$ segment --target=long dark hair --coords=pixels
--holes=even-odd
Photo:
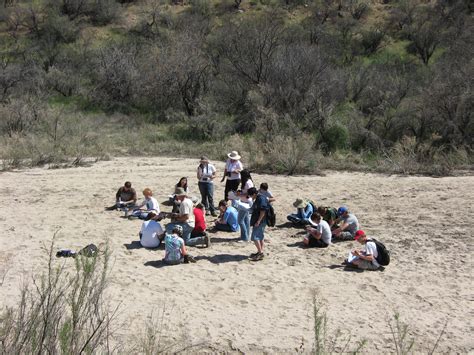
[[[246,182],[249,180],[253,180],[251,176],[250,171],[246,169],[244,169],[240,172],[241,176],[241,189],[243,190],[245,187]]]
[[[178,182],[176,185],[176,187],[182,187],[186,192],[187,190],[187,177],[182,177]],[[181,186],[181,184],[183,180],[186,180],[186,184],[183,186]]]

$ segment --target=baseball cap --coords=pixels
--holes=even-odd
[[[340,207],[339,207],[337,211],[337,215],[340,216],[349,210],[348,209],[346,206],[342,206]]]
[[[362,230],[358,230],[355,234],[354,238],[356,241],[361,237],[365,235],[365,232]]]

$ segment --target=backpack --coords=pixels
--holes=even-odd
[[[386,266],[389,265],[390,261],[390,252],[385,246],[382,242],[378,241],[372,238],[369,240],[374,242],[376,246],[378,255],[376,259],[378,263],[382,266]]]
[[[267,219],[267,225],[270,227],[274,227],[276,223],[276,214],[272,205],[270,203],[267,213],[266,217]]]
[[[313,208],[313,212],[317,212],[317,208],[316,204],[311,200],[309,199],[307,200],[309,204],[311,204]]]

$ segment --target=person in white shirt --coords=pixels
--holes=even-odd
[[[354,239],[364,246],[364,250],[353,250],[351,254],[357,257],[350,263],[354,266],[360,269],[365,270],[377,270],[380,268],[380,264],[377,261],[378,254],[377,247],[374,241],[367,237],[363,230],[358,230],[355,234]]]
[[[225,193],[224,197],[225,201],[228,201],[228,195],[229,191],[237,191],[241,180],[241,174],[240,174],[243,169],[243,165],[240,161],[241,157],[237,151],[233,151],[227,155],[228,157],[225,167],[224,175],[221,181],[222,182],[227,178],[225,189]]]
[[[312,214],[310,221],[310,225],[306,226],[306,230],[308,233],[303,240],[304,245],[307,247],[326,248],[331,244],[331,235],[332,237],[331,229],[329,225],[322,217],[319,213],[316,212]]]
[[[160,223],[154,220],[151,220],[152,217],[156,217],[154,213],[150,213],[146,220],[142,223],[141,231],[139,232],[140,242],[141,245],[146,248],[157,248],[160,244],[164,237],[165,233]]]
[[[150,213],[158,214],[160,213],[160,209],[158,201],[153,197],[153,191],[149,188],[145,188],[143,191],[144,199],[134,210],[129,217],[135,217],[145,220]]]
[[[197,177],[199,181],[198,184],[201,195],[202,201],[206,211],[206,215],[211,215],[215,217],[217,216],[216,208],[214,207],[213,202],[214,185],[213,181],[216,175],[216,169],[214,165],[210,164],[208,159],[206,156],[202,156],[200,160],[200,164],[197,169]]]
[[[209,247],[210,243],[210,237],[206,235],[206,236],[191,238],[191,233],[195,227],[194,206],[192,200],[187,197],[187,194],[182,187],[176,187],[176,200],[179,201],[179,213],[173,213],[171,223],[168,224],[166,228],[168,234],[172,233],[173,228],[177,225],[181,226],[183,230],[182,237],[186,245],[193,246],[203,244]]]

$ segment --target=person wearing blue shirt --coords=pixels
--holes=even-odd
[[[310,219],[313,213],[315,212],[312,203],[305,199],[298,198],[293,204],[294,207],[297,208],[297,213],[288,215],[287,219],[294,224],[298,225],[303,226],[310,224]]]
[[[219,218],[216,223],[217,230],[229,232],[234,232],[239,231],[238,216],[238,210],[231,206],[228,206],[226,200],[221,200],[219,203],[219,209],[221,213]]]
[[[263,260],[264,256],[264,238],[265,228],[267,224],[267,216],[269,208],[269,202],[267,197],[263,195],[259,194],[255,187],[248,189],[248,195],[253,201],[252,212],[250,224],[252,226],[252,230],[251,239],[254,243],[257,249],[257,252],[250,255],[250,260],[254,261],[258,261]]]

